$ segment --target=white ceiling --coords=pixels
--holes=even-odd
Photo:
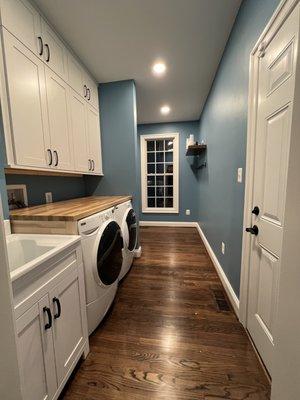
[[[143,123],[170,121],[182,121],[198,119],[210,88],[238,9],[242,0],[38,0],[34,1],[61,35],[71,46],[99,82],[106,82],[130,79],[134,79],[137,86],[138,122]],[[155,78],[151,72],[151,66],[156,59],[163,59],[167,64],[168,70],[163,78]],[[171,113],[163,117],[159,111],[160,106],[167,103],[172,108]]]

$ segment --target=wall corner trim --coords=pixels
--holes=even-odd
[[[239,320],[239,300],[235,293],[218,260],[204,233],[201,228],[199,222],[179,221],[140,221],[139,226],[154,226],[177,227],[192,227],[196,228],[202,240],[212,262],[214,266],[224,288],[231,304],[236,315]]]
[[[237,317],[239,320],[239,300],[234,291],[226,275],[225,274],[223,269],[216,256],[205,235],[201,228],[199,223],[196,223],[196,227],[201,238],[212,261],[220,279],[232,306]]]

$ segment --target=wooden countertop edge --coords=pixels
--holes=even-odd
[[[10,215],[10,221],[50,221],[71,222],[75,222],[79,220],[105,210],[109,208],[125,202],[131,200],[133,196],[126,195],[128,196],[123,196],[117,199],[114,199],[110,202],[108,202],[104,205],[94,205],[88,210],[82,211],[77,214],[74,211],[74,215],[66,215],[60,214],[62,215],[33,215],[19,214],[21,215],[13,214]],[[91,196],[91,200],[95,201],[95,196]],[[42,207],[40,206],[36,206],[30,207],[28,209],[36,207]],[[55,212],[55,210],[52,211]]]

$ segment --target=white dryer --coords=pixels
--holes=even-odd
[[[113,301],[118,287],[118,279],[121,271],[123,260],[122,252],[124,247],[121,229],[119,225],[113,218],[114,209],[112,208],[78,221],[78,231],[82,238],[82,244],[85,278],[87,309],[87,314],[89,334],[92,333],[104,317]]]
[[[137,229],[137,219],[130,200],[115,207],[115,219],[121,228],[122,235],[123,241],[124,246],[122,251],[123,255],[123,260],[121,272],[119,277],[119,281],[126,275],[130,268],[132,264],[134,256],[134,251],[136,247],[137,241],[138,230]]]

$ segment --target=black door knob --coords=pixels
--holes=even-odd
[[[246,228],[246,231],[254,235],[258,235],[259,231],[258,227],[255,225],[252,227]]]
[[[255,206],[252,211],[252,214],[259,215],[260,211],[260,210],[258,206]]]

